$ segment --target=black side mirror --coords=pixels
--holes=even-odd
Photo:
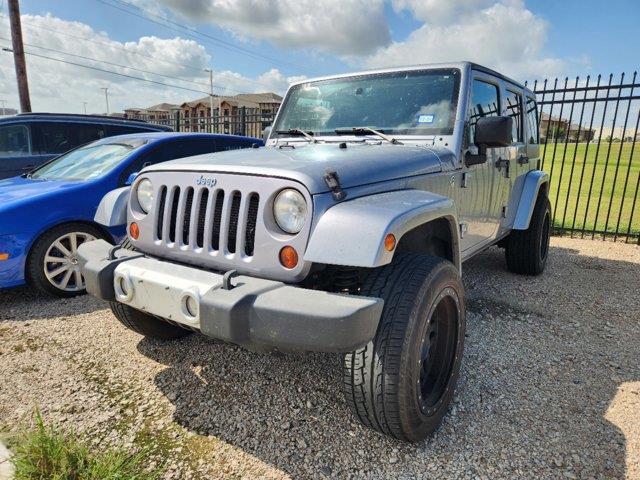
[[[472,154],[468,152],[465,157],[465,164],[469,166],[486,162],[487,158],[486,153],[487,148],[504,147],[511,145],[512,141],[512,125],[513,121],[512,117],[506,116],[493,116],[491,117],[483,117],[478,120],[475,126],[474,143],[478,148],[478,154]]]

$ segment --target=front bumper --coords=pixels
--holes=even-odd
[[[141,253],[122,249],[118,250],[113,259],[108,259],[111,246],[103,240],[84,243],[78,253],[88,292],[104,300],[115,301],[200,331],[205,335],[261,350],[348,352],[363,346],[375,335],[383,304],[381,299],[331,293],[295,287],[282,282],[246,276],[234,276],[231,289],[224,289],[222,274],[148,257]]]
[[[28,247],[33,237],[33,234],[13,234],[9,235],[0,235],[0,253],[8,254],[7,260],[0,260],[0,290],[18,286],[25,284],[25,263],[27,255]]]

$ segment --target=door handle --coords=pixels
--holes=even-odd
[[[517,162],[521,165],[530,163],[529,162],[529,157],[525,155],[522,155],[517,158]]]

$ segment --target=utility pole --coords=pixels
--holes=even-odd
[[[2,99],[0,99],[0,101],[2,104],[2,113],[0,113],[0,115],[4,116],[6,111],[6,100]]]
[[[87,103],[89,102],[83,101],[84,113],[86,116],[87,112]]]
[[[25,58],[23,45],[19,5],[18,0],[8,0],[8,6],[10,19],[12,42],[15,68],[20,102],[21,113],[31,112],[31,106],[29,93]]]
[[[204,69],[204,71],[209,73],[210,87],[210,132],[212,133],[214,132],[213,123],[214,114],[213,103],[213,75],[212,77],[213,72],[212,69]]]
[[[106,114],[109,115],[110,111],[109,110],[108,89],[108,87],[101,87],[102,91],[103,89],[105,94],[106,110]]]

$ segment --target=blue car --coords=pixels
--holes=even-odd
[[[184,134],[167,132],[132,134],[105,138],[67,152],[25,175],[0,181],[0,290],[28,283],[42,291],[59,296],[73,296],[84,292],[84,283],[77,261],[76,250],[81,243],[101,237],[115,244],[125,235],[125,223],[105,228],[93,220],[101,200],[108,192],[130,184],[134,175],[145,166],[178,158],[263,144],[262,140],[248,137],[207,134]]]

